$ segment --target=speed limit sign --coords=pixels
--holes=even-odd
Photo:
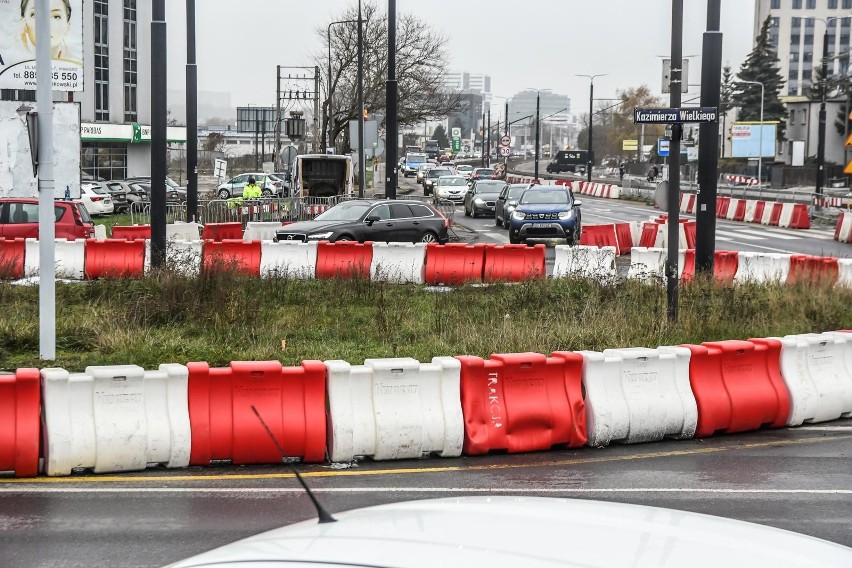
[[[511,148],[503,146],[504,147],[500,147],[499,152],[500,157],[510,157],[511,153]]]
[[[500,145],[504,147],[507,147],[511,145],[511,138],[507,135],[503,135],[500,139]]]

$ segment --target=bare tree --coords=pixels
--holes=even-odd
[[[447,58],[446,37],[432,29],[423,21],[412,15],[402,15],[397,21],[397,39],[398,121],[400,125],[413,125],[424,121],[445,118],[459,107],[459,93],[443,90],[444,66]],[[357,23],[357,6],[351,6],[336,17],[334,21],[354,21],[331,26],[331,100],[329,100],[329,81],[328,28],[324,26],[316,31],[322,39],[323,49],[314,59],[321,70],[323,99],[322,108],[323,112],[322,123],[324,146],[328,147],[329,119],[331,120],[331,134],[336,140],[342,132],[347,135],[349,121],[359,118],[357,106]],[[371,113],[384,114],[386,109],[387,49],[387,16],[379,12],[374,2],[365,2],[362,11],[364,22],[364,106]]]

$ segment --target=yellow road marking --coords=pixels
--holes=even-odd
[[[441,473],[454,472],[494,471],[498,470],[575,465],[626,461],[717,453],[726,451],[830,442],[852,438],[852,435],[810,437],[794,440],[781,440],[724,446],[699,448],[616,456],[608,456],[559,459],[537,462],[490,464],[463,466],[448,466],[413,468],[398,468],[370,470],[359,470],[355,469],[299,472],[304,478],[311,478]],[[109,475],[89,475],[85,476],[0,479],[0,484],[41,483],[166,482],[183,482],[206,481],[280,479],[295,478],[294,473],[260,473],[255,474],[189,475],[161,475],[139,476]]]

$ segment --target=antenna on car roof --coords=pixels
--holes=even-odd
[[[296,478],[304,489],[312,502],[318,514],[318,521],[320,524],[336,522],[338,520],[325,510],[304,480],[300,474],[294,467],[290,466]],[[267,433],[277,448],[283,459],[288,457],[283,448],[254,405],[251,408],[265,429]]]

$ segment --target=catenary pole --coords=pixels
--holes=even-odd
[[[386,125],[386,198],[396,199],[398,176],[398,88],[396,76],[396,0],[388,0],[388,78],[386,82],[386,106],[387,110]]]
[[[198,144],[197,129],[197,74],[196,51],[196,26],[195,17],[196,11],[195,0],[186,0],[187,34],[186,94],[186,105],[187,113],[186,120],[187,140],[186,144],[187,150],[187,222],[197,221],[198,199],[198,173],[197,162],[198,158],[197,149]]]
[[[678,321],[678,264],[680,223],[679,217],[680,173],[680,151],[682,131],[682,124],[672,124],[672,139],[670,143],[670,165],[668,187],[668,241],[666,267],[667,297],[667,312],[669,321]],[[682,37],[683,15],[683,0],[672,0],[671,59],[672,63],[670,97],[670,108],[679,108],[681,104],[682,84]]]
[[[167,67],[167,40],[165,16],[165,0],[154,0],[152,7],[151,42],[151,236],[151,265],[158,268],[165,266],[166,252],[166,192],[165,188],[167,172],[166,140],[167,122],[167,75],[164,71]],[[187,133],[191,136],[196,133]]]

